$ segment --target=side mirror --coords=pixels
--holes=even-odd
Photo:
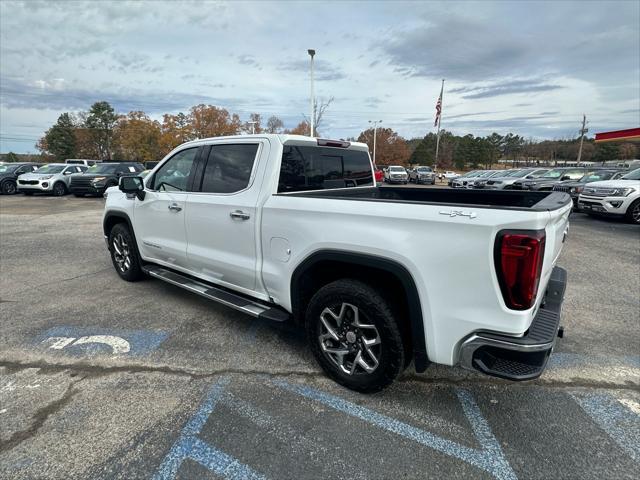
[[[137,176],[121,176],[119,182],[119,189],[123,192],[127,194],[135,194],[138,199],[142,201],[145,197],[144,184],[142,178]]]
[[[73,173],[73,172],[68,170],[64,172],[63,171],[63,175],[69,175]]]

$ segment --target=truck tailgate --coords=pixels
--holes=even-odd
[[[548,280],[560,254],[563,246],[564,241],[569,229],[569,217],[572,205],[568,204],[559,209],[549,211],[550,218],[548,223],[545,228],[546,232],[546,239],[545,256],[543,266],[542,277],[545,286]],[[544,289],[539,293],[544,295]]]

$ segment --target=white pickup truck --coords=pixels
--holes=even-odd
[[[375,186],[372,164],[365,144],[288,135],[253,135],[205,139],[186,143],[168,154],[146,177],[122,177],[119,186],[108,189],[102,228],[114,266],[122,279],[133,282],[149,275],[257,317],[298,323],[306,329],[310,348],[326,373],[344,386],[363,392],[378,391],[391,383],[412,361],[417,372],[423,372],[430,362],[462,367],[513,380],[528,380],[541,375],[556,339],[562,332],[559,322],[567,272],[555,265],[567,233],[572,199],[564,192],[484,191]]]

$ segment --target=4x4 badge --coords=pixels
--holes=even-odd
[[[470,218],[469,219],[477,218],[475,217],[477,216],[475,212],[467,212],[455,210],[451,210],[453,211],[440,211],[439,213],[442,215],[447,215],[451,217],[461,216],[465,216]]]

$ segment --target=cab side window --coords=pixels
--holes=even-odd
[[[203,175],[202,182],[201,191],[211,193],[234,193],[246,189],[249,185],[252,171],[258,148],[258,144],[221,144],[219,145],[213,145],[210,151]]]
[[[188,180],[193,167],[198,149],[198,147],[188,148],[177,153],[166,162],[162,166],[156,173],[153,180],[151,188],[160,191],[187,191]]]

